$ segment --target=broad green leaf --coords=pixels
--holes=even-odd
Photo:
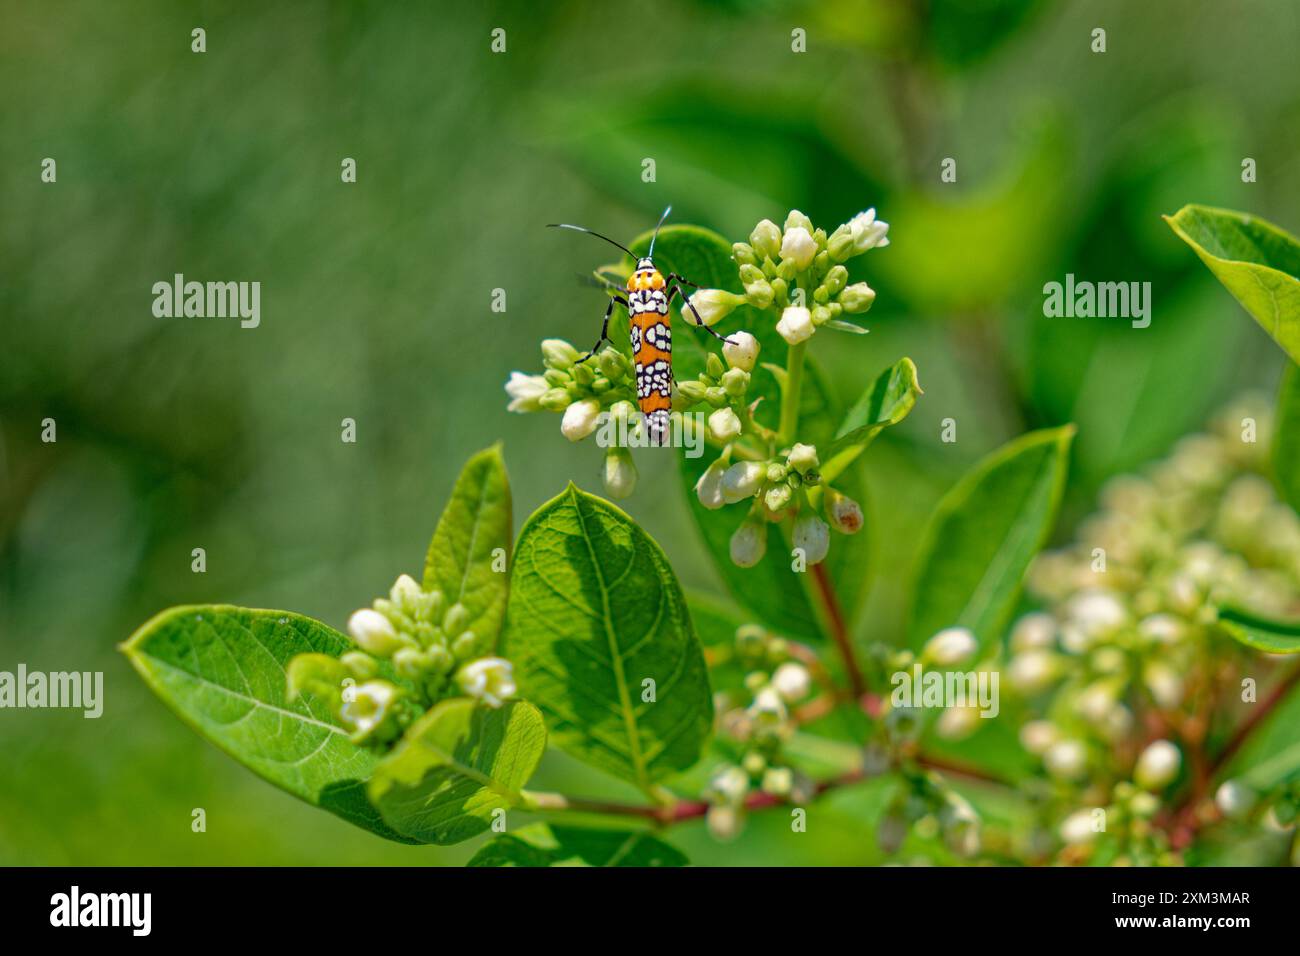
[[[1187,243],[1228,290],[1296,363],[1300,360],[1300,241],[1271,223],[1244,213],[1189,204],[1166,220],[1177,235]]]
[[[371,751],[350,744],[346,730],[336,724],[324,702],[310,696],[288,701],[287,666],[296,655],[313,652],[334,657],[353,647],[344,635],[312,619],[286,611],[244,609],[230,606],[203,605],[175,607],[146,622],[121,648],[152,690],[198,733],[268,781],[294,795],[387,838],[410,842],[386,826],[361,792],[377,761]]]
[[[1287,621],[1272,619],[1238,607],[1226,606],[1218,609],[1218,623],[1232,638],[1245,645],[1268,653],[1285,654],[1300,653],[1300,620]]]
[[[1274,474],[1283,497],[1296,511],[1300,512],[1300,367],[1292,362],[1284,375],[1277,406],[1272,457]]]
[[[881,374],[867,389],[846,415],[827,451],[820,456],[822,461],[821,473],[824,481],[833,482],[852,461],[856,459],[885,427],[896,424],[906,417],[923,391],[918,384],[916,367],[910,358],[903,358]]]
[[[571,485],[530,517],[520,534],[512,578],[505,644],[523,694],[543,711],[554,743],[569,753],[647,790],[665,777],[697,762],[712,725],[712,699],[702,653],[679,585],[660,547],[620,509]],[[653,700],[647,700],[648,682],[653,681]]]
[[[508,560],[511,543],[511,495],[500,447],[496,445],[474,455],[467,463],[457,481],[432,538],[426,559],[423,584],[425,590],[440,589],[451,603],[460,602],[470,613],[468,628],[477,635],[480,647],[489,652],[496,644],[507,604],[508,574],[493,569],[496,551],[501,548]]]
[[[923,538],[912,594],[908,639],[915,649],[944,627],[959,626],[969,627],[985,646],[998,639],[1014,609],[1024,575],[1032,559],[1045,542],[1054,523],[1066,479],[1069,447],[1074,431],[1073,425],[1026,434],[1002,447],[976,465],[940,501]]]
[[[490,828],[494,812],[516,806],[521,800],[519,792],[535,770],[547,743],[542,715],[530,703],[515,700],[495,710],[466,697],[442,701],[412,725],[394,750],[378,764],[368,788],[369,798],[391,828],[417,841],[446,845],[461,842]]]
[[[540,867],[563,866],[620,867],[678,867],[687,865],[688,859],[678,850],[643,830],[612,830],[538,823],[496,838],[482,847],[467,864],[472,867]]]

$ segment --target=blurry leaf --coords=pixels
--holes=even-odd
[[[425,590],[440,589],[450,603],[460,602],[471,613],[467,629],[475,632],[481,648],[488,652],[495,647],[506,608],[508,589],[508,574],[493,569],[494,551],[503,549],[508,564],[512,533],[511,496],[500,446],[496,445],[478,453],[469,459],[457,481],[432,538],[425,563],[423,586]]]
[[[1226,606],[1218,609],[1218,622],[1224,631],[1241,644],[1269,653],[1288,654],[1300,653],[1300,621],[1283,621],[1272,619],[1238,607]]]
[[[1279,751],[1239,775],[1235,778],[1258,792],[1266,793],[1284,783],[1300,777],[1300,740],[1285,749]]]
[[[1300,512],[1300,368],[1293,361],[1285,372],[1278,400],[1274,430],[1275,435],[1272,456],[1274,473],[1283,497],[1296,511]]]
[[[913,8],[924,10],[924,38],[929,52],[946,65],[961,68],[970,67],[1006,42],[1044,6],[1043,0],[930,0],[925,6]]]
[[[1177,235],[1188,244],[1228,290],[1287,353],[1293,361],[1300,361],[1300,277],[1300,242],[1274,225],[1244,213],[1189,204],[1166,220]]]
[[[910,358],[903,358],[879,376],[848,412],[836,433],[827,453],[820,456],[822,460],[821,473],[824,480],[831,483],[854,460],[858,457],[885,427],[898,423],[910,412],[922,390],[917,380],[917,370]]]
[[[954,626],[969,627],[985,647],[998,640],[1015,606],[1026,569],[1052,530],[1066,478],[1069,446],[1075,428],[1067,426],[1023,435],[980,461],[940,501],[924,536],[913,588],[908,635],[910,647],[917,648],[941,629]]]
[[[516,806],[521,800],[519,791],[533,774],[546,746],[546,732],[540,712],[526,701],[513,701],[496,710],[467,698],[456,698],[439,703],[411,726],[393,751],[379,763],[367,790],[371,800],[391,828],[417,841],[446,845],[458,843],[490,828],[495,811]]]
[[[377,759],[370,751],[351,745],[346,731],[335,723],[324,703],[311,697],[288,701],[286,667],[297,654],[318,653],[336,657],[353,646],[343,635],[316,621],[290,612],[209,605],[177,607],[159,614],[136,631],[121,649],[152,690],[197,732],[271,783],[302,799],[387,838],[410,842],[384,825],[360,795],[359,787],[370,777]]]
[[[524,694],[542,709],[555,744],[569,753],[645,789],[697,762],[712,725],[713,707],[704,660],[678,583],[660,547],[620,509],[572,486],[536,511],[521,531],[513,573],[505,645]],[[643,700],[648,681],[654,681],[654,701]]]
[[[626,867],[685,866],[689,862],[682,853],[647,832],[638,830],[610,830],[540,823],[527,826],[508,835],[501,836],[484,845],[466,865],[474,867],[492,867],[509,866],[532,867],[569,866]]]
[[[702,645],[706,647],[731,647],[734,643],[736,630],[745,622],[740,612],[726,603],[708,595],[692,593],[687,595],[687,603],[695,629]]]

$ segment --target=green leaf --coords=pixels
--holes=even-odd
[[[412,725],[396,748],[380,762],[368,787],[369,797],[389,827],[415,840],[443,845],[458,843],[489,829],[495,811],[520,804],[520,790],[534,772],[546,746],[546,733],[541,714],[529,703],[515,700],[496,710],[464,697],[441,702]]]
[[[335,657],[353,647],[344,635],[312,619],[286,611],[244,609],[230,606],[203,605],[175,607],[156,616],[135,632],[121,648],[152,690],[194,730],[263,778],[294,795],[386,838],[410,842],[385,825],[360,791],[374,770],[376,758],[370,751],[350,744],[347,731],[335,723],[325,702],[310,696],[288,701],[287,666],[297,654],[317,653]]]
[[[1177,235],[1187,243],[1228,290],[1295,362],[1300,362],[1300,277],[1300,241],[1274,225],[1249,214],[1189,204],[1166,220]]]
[[[1235,606],[1225,606],[1218,609],[1218,623],[1232,638],[1245,645],[1268,653],[1283,654],[1300,653],[1300,620],[1286,621],[1272,619]]]
[[[1023,577],[1032,559],[1045,542],[1055,521],[1067,473],[1069,445],[1074,433],[1073,425],[1026,434],[1002,447],[976,465],[940,501],[923,538],[912,595],[908,636],[910,645],[916,649],[937,632],[951,626],[969,627],[985,646],[999,638],[1015,606]]]
[[[506,653],[514,663],[521,691],[543,711],[555,744],[573,755],[647,790],[664,777],[696,763],[712,726],[712,699],[702,653],[679,585],[660,547],[620,509],[572,486],[533,513],[521,531],[513,574],[506,630]],[[643,700],[646,680],[654,680],[655,701]]]
[[[689,862],[682,852],[642,830],[612,830],[538,823],[499,837],[484,845],[467,864],[472,867],[539,867],[562,866],[624,867],[679,867]]]
[[[1272,458],[1275,477],[1283,497],[1295,511],[1300,512],[1300,368],[1293,361],[1285,372],[1278,400],[1277,407]]]
[[[458,479],[430,543],[425,565],[423,584],[425,590],[440,589],[451,603],[460,602],[469,612],[468,629],[474,632],[485,652],[495,648],[506,608],[508,593],[508,574],[493,569],[494,552],[502,548],[508,562],[511,543],[512,510],[510,489],[499,444],[476,454],[468,461]]]
[[[923,393],[918,381],[916,367],[910,358],[903,358],[881,374],[867,389],[847,414],[826,453],[820,456],[822,460],[821,475],[826,482],[834,481],[852,461],[856,459],[885,427],[899,423],[914,407],[917,397]]]

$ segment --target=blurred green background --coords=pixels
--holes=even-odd
[[[432,525],[464,457],[500,437],[513,475],[517,523],[570,479],[599,492],[599,449],[562,440],[557,416],[509,416],[502,385],[512,369],[537,370],[541,337],[593,340],[604,301],[573,277],[609,258],[597,243],[541,228],[553,220],[583,223],[630,241],[671,201],[675,218],[743,239],[757,220],[800,208],[828,230],[869,205],[892,224],[891,247],[864,257],[860,272],[880,293],[864,340],[820,335],[812,347],[848,398],[901,354],[916,359],[926,396],[869,454],[875,582],[859,636],[897,634],[911,546],[938,496],[969,463],[1023,429],[1072,420],[1080,424],[1062,538],[1088,509],[1101,479],[1155,457],[1243,386],[1273,389],[1281,355],[1158,218],[1191,201],[1247,209],[1299,230],[1300,9],[1262,0],[1076,4],[982,0],[547,4],[4,2],[0,24],[0,669],[104,670],[107,706],[99,721],[60,711],[0,711],[0,864],[459,864],[474,850],[393,846],[276,791],[190,732],[137,679],[114,645],[162,607],[201,600],[294,609],[338,626],[402,572],[418,570]],[[862,786],[828,797],[810,832],[795,839],[782,815],[755,816],[740,841],[723,848],[694,823],[670,837],[697,863],[868,863],[878,859],[867,821],[880,790]],[[688,588],[717,591],[667,456],[640,455],[641,486],[627,507],[663,545]],[[1153,282],[1154,323],[1141,332],[1118,320],[1044,320],[1041,286],[1069,271],[1084,280]],[[178,272],[192,279],[261,281],[262,324],[153,318],[151,285]],[[618,790],[562,756],[548,757],[536,785],[592,793]],[[939,421],[958,418],[958,444],[939,444]],[[340,183],[341,158],[357,159],[358,183]],[[58,184],[40,182],[42,158],[57,159]],[[939,183],[943,158],[957,159],[958,183]],[[207,574],[190,572],[191,548],[207,549]],[[489,52],[492,28],[507,29],[507,53]],[[342,418],[356,418],[358,443],[339,441]],[[57,444],[39,442],[44,417],[57,419]],[[1259,182],[1241,183],[1242,158],[1258,161]],[[189,51],[193,27],[207,29],[207,53]],[[1092,28],[1107,29],[1107,53],[1090,52]],[[807,54],[790,52],[793,28],[807,30]],[[207,810],[207,833],[190,832],[194,807]],[[507,289],[507,312],[489,310],[495,287]],[[644,157],[656,159],[657,183],[641,182]]]

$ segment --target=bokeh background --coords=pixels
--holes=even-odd
[[[878,297],[867,338],[819,336],[812,347],[847,397],[902,354],[915,358],[926,394],[911,417],[869,452],[875,582],[858,636],[889,639],[901,629],[902,582],[927,512],[964,467],[1026,428],[1075,420],[1080,426],[1060,538],[1068,537],[1104,478],[1158,456],[1241,388],[1273,389],[1282,356],[1158,218],[1192,201],[1244,209],[1300,229],[1300,7],[1261,0],[1063,3],[1006,0],[450,4],[417,2],[3,2],[0,20],[0,669],[104,670],[108,706],[99,721],[60,711],[0,711],[0,864],[430,864],[463,862],[474,849],[391,845],[273,789],[190,732],[138,680],[114,646],[154,612],[176,603],[214,601],[298,610],[338,626],[402,572],[418,570],[432,525],[465,456],[502,438],[514,483],[517,523],[570,479],[599,492],[599,449],[564,442],[555,416],[509,416],[502,385],[512,369],[537,370],[541,337],[593,340],[604,301],[574,276],[609,259],[598,243],[541,228],[548,221],[582,222],[627,241],[651,225],[662,208],[735,239],[795,206],[829,229],[872,204],[893,225],[891,246],[861,260]],[[863,786],[829,797],[811,832],[794,837],[782,815],[756,816],[739,842],[722,848],[694,823],[671,837],[697,863],[868,863],[877,860],[870,820],[880,796]],[[627,507],[662,544],[691,590],[720,589],[685,509],[669,456],[641,455],[642,485]],[[1141,332],[1118,320],[1044,320],[1041,286],[1069,271],[1084,280],[1153,282],[1154,323]],[[153,318],[151,285],[178,272],[195,279],[261,281],[262,324]],[[559,755],[546,760],[537,784],[597,793],[611,786]],[[958,444],[939,444],[940,419],[960,419]],[[42,158],[58,160],[58,184],[40,183]],[[358,183],[340,183],[341,158],[357,159]],[[943,158],[957,159],[958,183],[939,183]],[[207,574],[190,572],[191,548],[207,549]],[[507,53],[489,52],[492,28],[507,29]],[[39,442],[44,417],[57,419],[57,444]],[[207,29],[207,53],[189,51],[193,27]],[[357,420],[357,444],[340,442],[342,418]],[[1092,28],[1107,29],[1107,53],[1090,52]],[[791,53],[791,29],[807,30],[807,54]],[[1257,160],[1258,183],[1241,183],[1242,158]],[[207,810],[207,833],[190,832],[193,807]],[[495,287],[507,289],[507,312],[489,310]],[[656,159],[657,182],[641,182],[644,157]]]

